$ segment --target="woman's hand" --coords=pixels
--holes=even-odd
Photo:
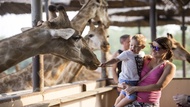
[[[125,90],[127,94],[131,94],[134,93],[133,87],[123,82],[124,83],[118,84],[118,88],[124,89]]]
[[[118,83],[117,87],[121,89],[125,89],[126,87],[126,86],[125,82],[121,83]]]
[[[125,91],[127,91],[125,92],[129,94],[129,95],[135,92],[134,87],[135,86],[126,85]]]

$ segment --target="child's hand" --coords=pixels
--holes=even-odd
[[[123,83],[118,83],[118,88],[125,89],[127,85],[124,81]]]

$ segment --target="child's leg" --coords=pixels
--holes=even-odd
[[[114,104],[114,107],[115,107],[115,104],[116,105],[124,98],[125,98],[126,95],[124,90],[120,88],[117,88],[119,95],[116,99]],[[119,83],[122,84],[120,83],[125,83],[125,81],[119,78],[118,79]]]
[[[116,107],[123,107],[132,102],[136,100],[130,100],[130,99],[126,97],[122,99],[122,101],[121,99],[119,103],[114,106]]]
[[[115,107],[124,107],[126,105],[131,103],[136,100],[136,93],[131,94],[129,95],[123,90],[120,92],[126,97],[124,98],[123,98],[120,100],[119,101],[117,104],[115,102]]]
[[[124,98],[126,97],[121,93],[120,94],[117,98],[114,105],[116,105]]]

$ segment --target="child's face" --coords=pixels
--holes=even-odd
[[[142,44],[141,44],[137,41],[135,39],[131,39],[130,44],[130,50],[135,54],[139,54],[140,50],[143,48]]]

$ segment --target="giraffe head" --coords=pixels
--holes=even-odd
[[[24,50],[24,49],[29,51],[24,54],[19,51],[15,51],[18,53],[11,53],[13,57],[20,54],[21,57],[16,57],[19,59],[15,61],[15,59],[13,58],[8,58],[11,60],[7,60],[6,59],[7,63],[11,63],[13,65],[29,57],[40,54],[45,54],[50,53],[58,56],[65,59],[79,63],[85,66],[89,69],[95,70],[98,66],[100,63],[96,56],[88,46],[86,42],[83,37],[79,34],[79,32],[71,27],[70,21],[64,9],[64,7],[58,5],[57,9],[59,13],[60,14],[56,17],[52,17],[52,19],[48,21],[46,21],[38,25],[38,26],[24,32],[18,35],[19,37],[15,36],[12,38],[14,38],[18,41],[17,37],[18,38],[20,38],[25,43],[19,43],[23,45],[17,45],[20,47],[15,47]],[[1,67],[3,69],[0,69],[0,70],[4,70],[8,68],[10,65],[5,68]],[[30,52],[31,48],[33,52]]]
[[[100,49],[105,52],[109,51],[110,47],[110,46],[107,39],[108,39],[109,35],[108,37],[107,27],[106,29],[105,27],[99,20],[98,25],[98,27],[95,27],[95,26],[91,20],[89,20],[90,31],[88,33],[84,38],[87,42],[89,47],[93,50],[100,50]]]
[[[172,34],[167,33],[167,37],[172,41],[173,49],[172,48],[173,54],[174,59],[182,60],[186,61],[190,63],[190,53],[178,42],[173,38]]]
[[[66,39],[66,43],[60,43],[56,41],[56,43],[54,44],[60,45],[64,47],[62,51],[61,52],[59,48],[57,48],[58,52],[57,50],[58,53],[54,53],[54,54],[64,58],[72,61],[77,62],[85,66],[90,69],[94,69],[93,70],[97,68],[99,64],[99,62],[94,53],[91,51],[83,37],[80,34],[79,36],[79,32],[75,30],[75,34],[72,36],[67,40]],[[55,17],[56,16],[54,13],[54,15],[55,18],[51,17],[51,20],[50,20],[48,25],[50,25],[49,28],[59,28],[57,29],[71,27],[71,25],[68,17],[63,7],[62,6],[58,6],[57,9],[59,13],[59,16],[57,17]],[[52,5],[49,8],[50,11],[54,11],[55,10]]]
[[[106,28],[108,28],[110,24],[110,20],[107,12],[108,4],[106,1],[107,0],[79,0],[81,5],[84,6],[80,9],[82,10],[84,7],[88,6],[94,10],[91,14],[93,15],[92,18],[96,21],[101,21]]]

